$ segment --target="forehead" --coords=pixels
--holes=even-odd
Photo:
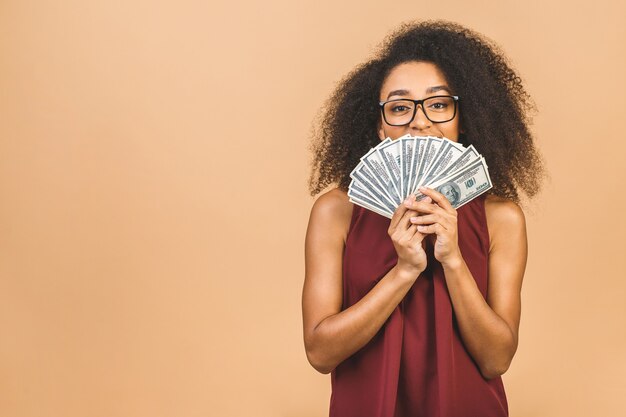
[[[404,63],[398,65],[391,70],[385,79],[382,86],[380,95],[382,99],[386,98],[389,93],[400,90],[404,90],[408,91],[410,96],[420,97],[424,96],[429,88],[443,86],[449,86],[442,72],[435,64],[428,62],[411,61]]]

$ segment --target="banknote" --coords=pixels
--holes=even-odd
[[[386,167],[383,158],[378,152],[378,146],[370,150],[361,160],[366,167],[374,174],[374,182],[378,184],[385,195],[389,200],[397,205],[399,205],[402,200],[400,196],[397,192],[393,177]],[[383,142],[379,147],[384,145],[387,143]]]
[[[353,190],[349,190],[348,194],[349,196],[349,201],[353,203],[361,206],[366,207],[370,210],[376,212],[376,213],[388,218],[392,217],[393,213],[389,211],[383,207],[364,196],[357,193]]]
[[[409,184],[411,177],[411,168],[413,156],[413,149],[415,145],[415,139],[410,136],[398,139],[401,144],[401,156],[400,160],[401,170],[401,180],[402,196],[408,195],[409,191]]]
[[[416,174],[417,178],[416,179],[415,188],[423,184],[424,176],[433,161],[434,157],[437,152],[439,148],[443,144],[443,140],[439,138],[435,137],[429,137],[426,144],[419,163],[420,165],[418,170]]]
[[[455,209],[460,207],[493,187],[487,170],[487,166],[483,158],[481,159],[467,166],[447,177],[441,179],[428,187],[434,189],[444,195]],[[419,191],[415,194],[418,201],[424,197]]]
[[[371,201],[373,205],[374,205],[386,212],[393,213],[395,205],[389,203],[377,196],[377,193],[371,191],[371,185],[367,182],[362,182],[357,179],[353,179],[350,186],[348,195],[353,196],[365,201]]]
[[[402,190],[401,160],[401,141],[396,140],[377,147],[377,151],[390,178],[393,186],[398,197],[398,202],[401,202]]]
[[[351,178],[361,184],[361,187],[367,191],[369,196],[374,200],[379,202],[393,211],[398,205],[388,197],[384,189],[380,185],[375,178],[376,176],[368,167],[363,164],[359,164],[351,173]]]
[[[414,151],[411,161],[410,175],[409,186],[406,195],[413,193],[416,188],[416,181],[420,178],[415,174],[418,173],[420,168],[420,162],[424,153],[428,141],[428,137],[415,137]]]
[[[436,182],[445,177],[448,176],[470,164],[471,164],[482,158],[471,144],[469,147],[464,150],[460,156],[437,174],[431,180],[431,182]]]
[[[432,188],[443,194],[451,203],[453,207],[458,208],[492,188],[487,165],[484,159],[472,145],[466,147],[459,143],[445,138],[429,136],[415,136],[407,135],[394,140],[387,138],[371,149],[363,156],[350,174],[351,180],[348,192],[350,201],[390,219],[397,208],[409,195],[414,194],[419,198],[424,198],[417,189],[421,186]]]
[[[430,183],[436,178],[447,168],[463,154],[463,149],[461,149],[457,146],[455,146],[453,141],[445,140],[434,157],[433,161],[427,171],[424,173],[419,185],[423,184]]]

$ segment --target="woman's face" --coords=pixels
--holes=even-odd
[[[454,95],[443,75],[437,66],[428,62],[409,61],[393,68],[383,83],[380,95],[380,102],[396,99],[405,98],[419,100],[438,95]],[[379,136],[382,141],[387,137],[395,139],[409,133],[414,136],[432,136],[445,137],[456,142],[459,135],[459,115],[458,110],[454,119],[443,123],[434,123],[427,119],[423,111],[422,105],[420,105],[413,120],[410,124],[402,126],[392,126],[386,123],[381,114]]]

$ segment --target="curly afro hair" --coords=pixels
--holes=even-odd
[[[432,62],[441,70],[453,91],[460,97],[459,104],[460,125],[464,129],[458,141],[466,147],[471,144],[485,157],[493,184],[490,193],[520,203],[520,190],[531,199],[539,190],[544,170],[541,158],[533,142],[533,137],[529,129],[530,113],[535,110],[533,103],[523,86],[521,80],[497,45],[476,32],[457,24],[443,21],[426,21],[405,24],[386,38],[373,58],[357,67],[342,80],[323,108],[313,128],[312,150],[314,155],[309,185],[311,195],[315,195],[333,184],[346,191],[351,180],[349,174],[366,152],[380,142],[377,132],[380,121],[379,94],[386,77],[395,66],[410,61]]]

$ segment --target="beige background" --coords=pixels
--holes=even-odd
[[[626,391],[626,348],[625,141],[626,7],[617,1],[455,1],[246,1],[57,1],[0,0],[0,413],[3,417],[222,416],[327,416],[331,380],[308,365],[303,348],[300,301],[303,278],[303,239],[312,200],[306,191],[310,121],[339,78],[365,58],[379,41],[401,21],[416,18],[443,18],[463,23],[496,40],[508,54],[539,106],[534,127],[551,176],[542,194],[527,210],[531,254],[523,288],[523,309],[518,352],[504,380],[512,416],[622,416]]]

